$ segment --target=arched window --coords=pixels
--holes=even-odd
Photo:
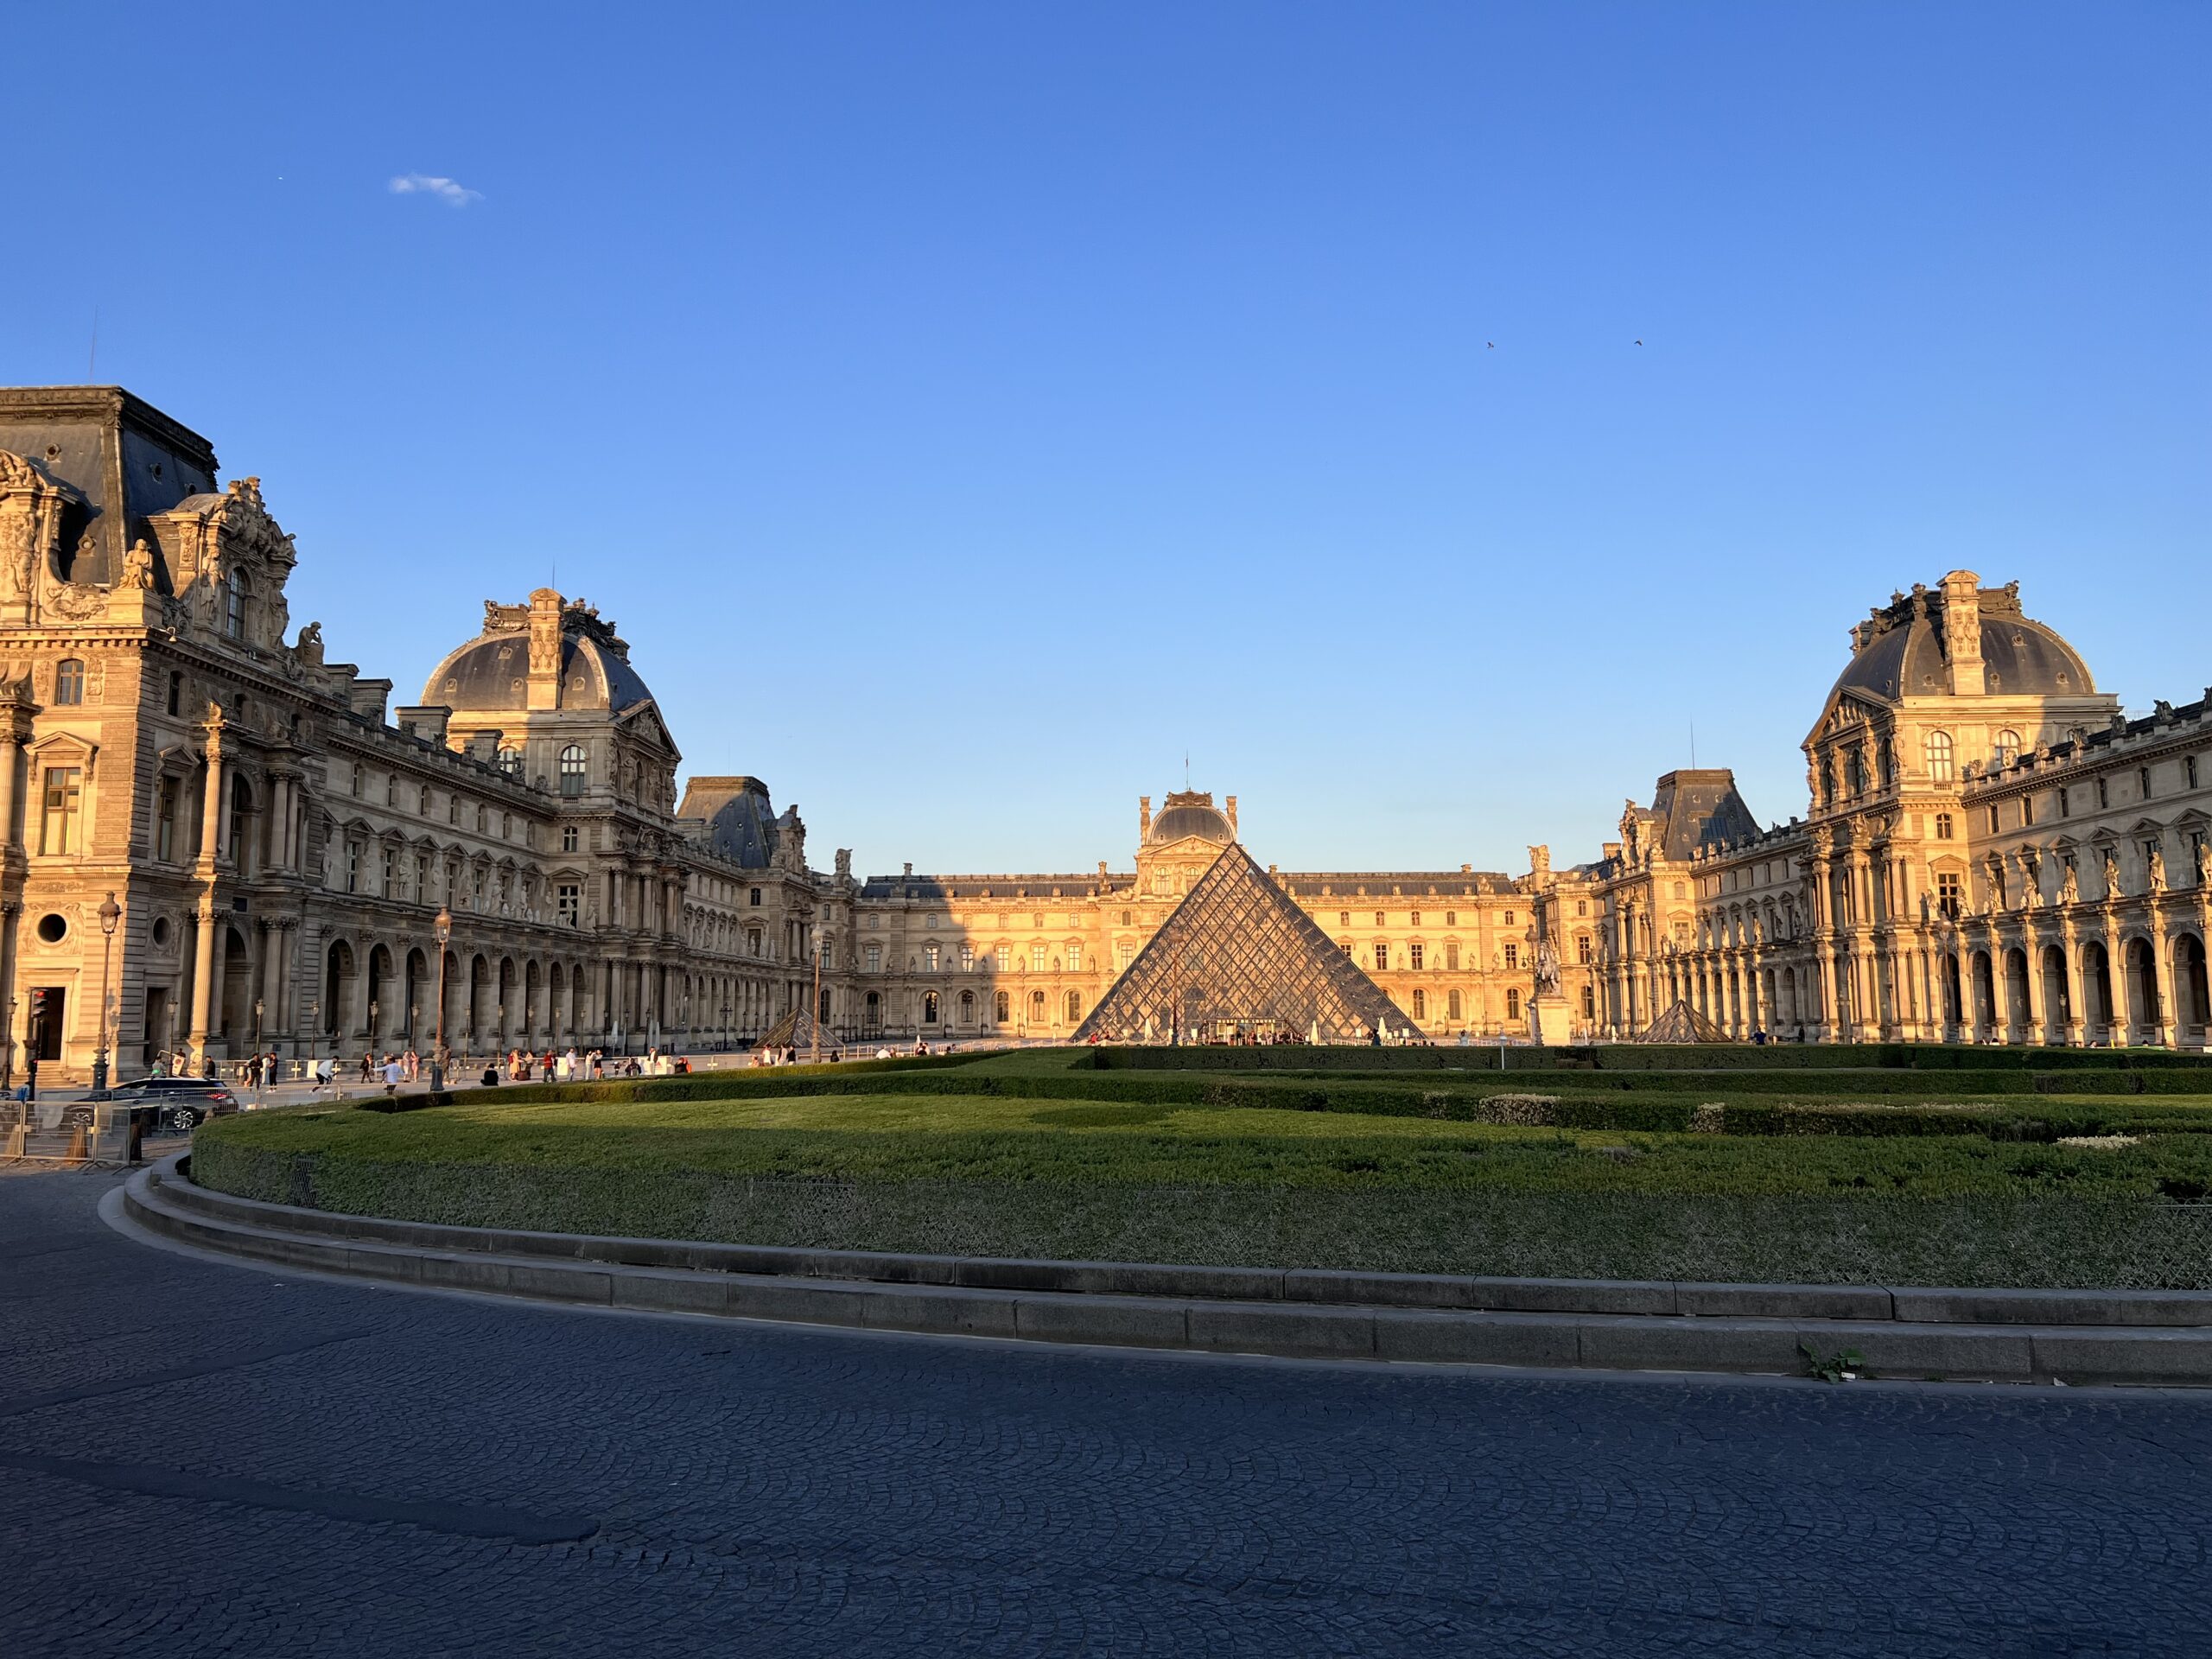
[[[1005,991],[999,991],[995,994],[994,1003],[994,1017],[996,1023],[1003,1025],[1010,1020],[1010,995]]]
[[[1948,733],[1937,731],[1928,734],[1925,742],[1925,756],[1929,779],[1932,783],[1947,784],[1955,780],[1953,740]]]
[[[1425,1020],[1427,1014],[1426,995],[1425,990],[1417,988],[1414,991],[1412,1014],[1414,1020]]]
[[[1079,993],[1071,990],[1065,994],[1065,1019],[1070,1025],[1079,1023],[1081,1006]]]
[[[226,582],[224,632],[226,637],[235,641],[245,639],[245,623],[249,587],[248,578],[243,571],[232,572]]]
[[[82,660],[72,658],[64,659],[56,665],[54,699],[56,705],[80,705],[84,699],[85,666]]]
[[[1031,992],[1029,1001],[1029,1019],[1033,1024],[1041,1025],[1046,1021],[1046,996],[1041,989]]]
[[[2011,766],[2017,761],[2022,744],[2018,732],[2009,729],[1999,729],[1993,740],[1993,764],[2000,767]]]
[[[963,1026],[974,1023],[976,999],[972,990],[963,990],[960,993],[959,1006],[959,1020]]]
[[[1457,1020],[1462,1018],[1462,993],[1456,988],[1447,991],[1447,1016],[1450,1020]]]
[[[575,798],[584,793],[587,763],[586,752],[581,746],[571,744],[562,750],[558,760],[559,792],[564,798]]]
[[[938,993],[932,991],[923,994],[923,1021],[926,1024],[935,1024],[938,1022],[939,1012],[939,1000]]]
[[[522,775],[524,761],[522,752],[517,747],[505,747],[499,751],[497,760],[499,769],[510,778],[519,779]]]

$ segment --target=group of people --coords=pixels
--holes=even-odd
[[[609,1077],[670,1076],[689,1074],[691,1069],[689,1058],[654,1047],[640,1057],[607,1056],[601,1050],[579,1051],[572,1046],[564,1052],[515,1049],[486,1066],[480,1080],[486,1086],[495,1086],[503,1081],[525,1083],[536,1080],[548,1083],[595,1080]]]

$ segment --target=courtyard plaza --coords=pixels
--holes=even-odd
[[[0,1325],[0,1650],[29,1658],[108,1654],[982,1653],[2076,1654],[2191,1652],[2212,1622],[2202,1484],[2212,1465],[2212,1399],[2170,1392],[1582,1376],[1146,1354],[601,1313],[379,1288],[206,1260],[124,1236],[100,1218],[121,1178],[111,1171],[0,1172],[0,1244],[11,1265]]]

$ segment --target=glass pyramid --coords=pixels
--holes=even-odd
[[[1399,1035],[1413,1031],[1413,1023],[1242,847],[1232,843],[1214,861],[1075,1033],[1075,1040],[1200,1041],[1249,1032],[1264,1037],[1285,1033],[1298,1040],[1363,1041],[1372,1030]]]

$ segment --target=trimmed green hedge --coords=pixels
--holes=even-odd
[[[2203,1074],[2206,1091],[2212,1092],[2212,1056],[2156,1049],[2106,1049],[1885,1043],[1858,1045],[1614,1045],[1550,1047],[1509,1046],[1504,1051],[1504,1070],[1624,1072],[1870,1070],[1945,1071],[2183,1070]],[[1500,1070],[1498,1045],[1446,1043],[1434,1046],[1102,1046],[1093,1052],[1098,1069],[1151,1071],[1383,1072]]]
[[[1732,1135],[1984,1135],[2000,1140],[2050,1141],[2064,1135],[2145,1132],[2212,1134],[2212,1106],[2171,1105],[2113,1088],[2111,1103],[2042,1103],[2024,1084],[2038,1079],[2018,1073],[1985,1089],[1986,1077],[1923,1077],[1910,1073],[1802,1073],[1747,1088],[1740,1073],[1624,1074],[1616,1080],[1552,1071],[1421,1084],[1363,1077],[1209,1076],[1192,1073],[1072,1072],[1023,1076],[987,1075],[938,1060],[906,1065],[792,1067],[565,1084],[533,1084],[435,1096],[372,1096],[357,1103],[369,1111],[409,1111],[453,1104],[474,1107],[570,1103],[696,1102],[880,1094],[1117,1103],[1163,1107],[1230,1106],[1592,1128],[1681,1132],[1694,1127],[1700,1108],[1719,1107],[1718,1121],[1699,1125]],[[1516,1103],[1529,1096],[1546,1099],[1541,1109]],[[2088,1074],[2068,1084],[2117,1081]],[[1974,1094],[1998,1096],[1994,1103],[1971,1102]],[[2133,1074],[2163,1086],[2166,1077]],[[1902,1084],[1901,1099],[1883,1086]]]

